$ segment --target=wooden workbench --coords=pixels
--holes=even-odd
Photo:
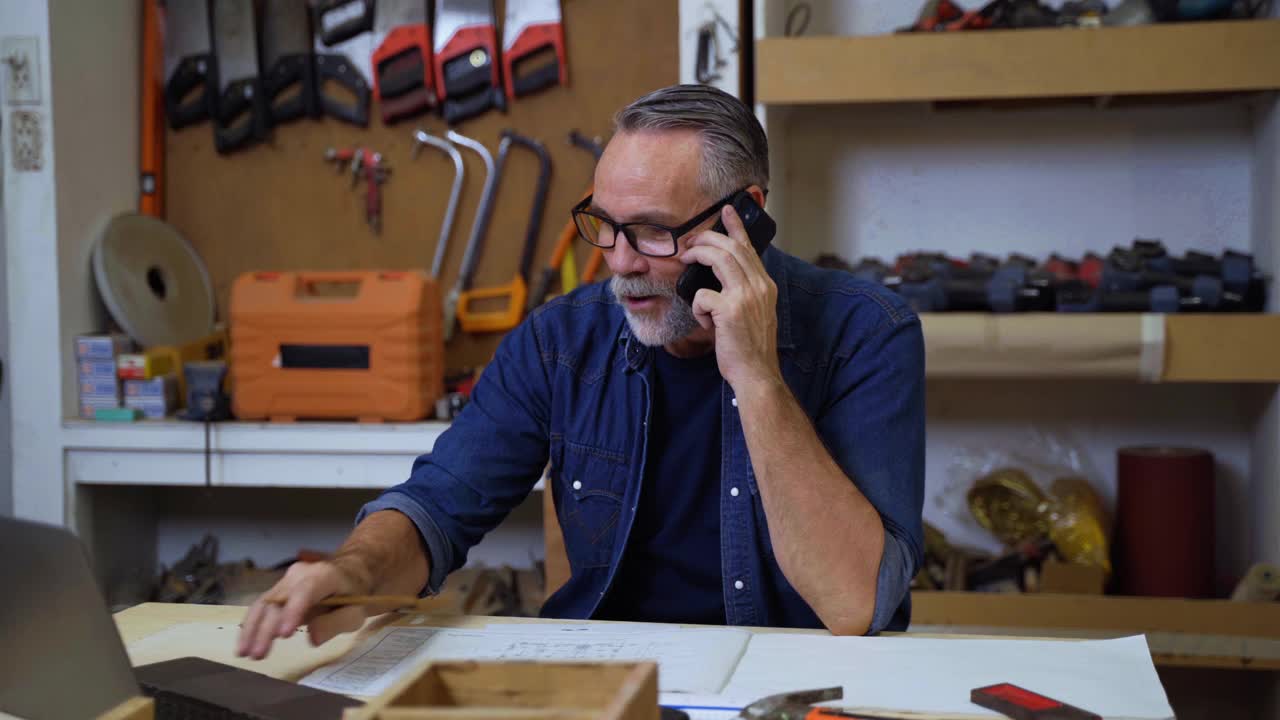
[[[267,659],[260,661],[236,657],[234,653],[239,622],[247,609],[243,607],[147,603],[130,608],[115,615],[117,626],[135,665],[186,656],[197,656],[288,680],[297,680],[316,668],[340,657],[370,634],[394,622],[406,622],[413,619],[404,615],[392,614],[370,619],[359,632],[342,636],[318,648],[310,646],[304,634],[276,644]],[[445,616],[433,615],[429,622],[433,626],[482,628],[500,622],[520,623],[563,622],[528,618],[507,618],[480,616]],[[162,634],[192,623],[221,625],[216,631],[212,628],[195,636],[165,638]],[[889,713],[905,720],[984,720],[983,716]],[[820,631],[767,628],[749,629],[761,633],[805,633],[826,634]],[[155,642],[159,638],[173,642]]]

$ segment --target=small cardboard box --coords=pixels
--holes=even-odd
[[[123,379],[144,380],[149,380],[170,374],[176,371],[177,353],[161,349],[153,349],[140,353],[125,353],[120,355],[116,361],[119,377]]]
[[[113,380],[116,376],[116,365],[113,361],[105,359],[79,359],[77,363],[78,373],[79,381]]]
[[[75,345],[77,359],[104,360],[110,360],[114,361],[119,354],[128,352],[133,348],[133,344],[129,337],[123,334],[112,334],[108,335],[88,335],[76,336]]]
[[[532,720],[658,720],[657,667],[653,662],[621,663],[479,662],[429,662],[362,707],[346,709],[343,720],[473,720],[477,718],[518,718]]]
[[[1078,594],[1103,595],[1106,578],[1105,571],[1099,567],[1063,562],[1056,560],[1047,560],[1042,565],[1039,591],[1043,593]]]

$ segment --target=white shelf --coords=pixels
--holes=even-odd
[[[210,428],[210,446],[217,453],[362,454],[419,454],[429,451],[438,437],[448,428],[449,423],[434,421],[413,423],[359,423],[313,422],[285,423],[223,422],[213,423]],[[205,435],[203,423],[172,420],[116,423],[68,418],[63,424],[63,445],[68,448],[102,450],[139,450],[205,452]]]
[[[407,479],[414,459],[430,450],[449,424],[442,422],[366,424],[354,423],[300,423],[288,424],[229,422],[212,424],[209,433],[209,474],[205,472],[205,429],[202,423],[175,421],[149,421],[117,424],[74,419],[63,421],[62,440],[67,481],[79,485],[163,486],[201,486],[207,483],[216,487],[270,487],[381,490]]]

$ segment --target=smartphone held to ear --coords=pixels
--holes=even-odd
[[[758,255],[762,255],[773,239],[776,232],[776,223],[754,199],[747,191],[743,190],[734,194],[730,202],[738,214],[745,228],[751,243]],[[677,294],[690,305],[699,289],[707,288],[718,292],[722,289],[722,285],[710,266],[694,262],[687,268],[677,281]],[[718,221],[712,230],[719,233],[728,234],[722,221]]]

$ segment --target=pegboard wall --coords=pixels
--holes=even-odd
[[[270,142],[228,156],[217,155],[208,123],[168,132],[166,147],[166,218],[188,238],[207,265],[215,287],[220,317],[226,319],[230,287],[239,273],[270,270],[430,269],[454,174],[451,159],[429,146],[411,160],[415,128],[443,137],[447,127],[437,115],[427,115],[383,126],[375,106],[365,130],[331,119],[298,121],[275,128]],[[641,94],[678,81],[678,16],[676,0],[562,0],[569,82],[514,101],[505,114],[494,111],[461,123],[453,129],[484,144],[496,158],[500,132],[506,127],[543,142],[552,156],[552,178],[532,273],[545,266],[570,210],[591,181],[594,158],[567,142],[568,131],[576,128],[588,136],[608,137],[614,112]],[[530,152],[513,151],[508,159],[472,287],[487,287],[508,283],[517,271],[537,174],[537,160]],[[377,235],[366,225],[364,184],[353,190],[350,176],[324,161],[325,148],[361,146],[380,152],[393,174],[383,189],[383,231]],[[467,174],[441,278],[442,294],[452,286],[460,266],[482,190],[485,166],[475,153],[461,147]],[[448,367],[456,368],[486,363],[501,337],[456,332],[448,348]],[[575,249],[580,270],[591,247],[579,240]],[[499,0],[495,9],[501,19],[505,4]]]

